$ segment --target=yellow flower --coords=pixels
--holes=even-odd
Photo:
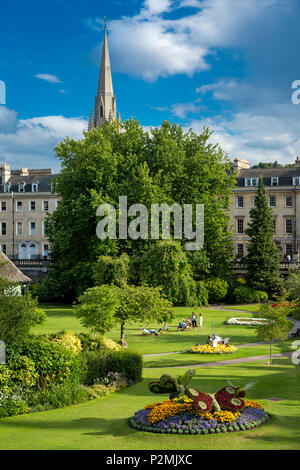
[[[245,405],[245,407],[250,407],[254,408],[263,409],[263,407],[259,402],[254,400],[250,400],[244,399]]]
[[[222,344],[220,344],[215,347],[209,346],[211,345],[197,345],[192,348],[191,348],[190,352],[196,353],[209,354],[217,354],[233,352],[237,351],[237,348],[231,345],[227,346]]]

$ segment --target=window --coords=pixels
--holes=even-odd
[[[16,204],[16,209],[19,213],[20,212],[23,210],[23,202],[21,201],[17,201]]]
[[[293,177],[293,185],[300,185],[300,177]]]
[[[1,250],[5,255],[7,252],[7,247],[4,243],[4,245],[1,245]]]
[[[290,254],[291,255],[293,251],[292,246],[292,244],[286,244],[286,251],[285,249],[286,254]]]
[[[6,236],[7,234],[7,226],[6,222],[2,222],[1,225],[1,234],[2,236]]]
[[[42,210],[44,211],[48,211],[49,209],[49,201],[42,201]]]
[[[269,199],[269,203],[270,207],[276,207],[276,196],[270,196]]]
[[[271,185],[274,186],[278,186],[279,178],[277,177],[272,177],[271,180]]]
[[[6,212],[7,208],[7,203],[4,201],[2,201],[1,204],[1,210],[2,212]]]
[[[43,247],[43,256],[48,256],[49,254],[49,246],[48,244],[44,244]]]
[[[19,184],[18,185],[18,192],[25,192],[25,183],[21,183]]]
[[[55,203],[55,208],[56,210],[61,201],[60,200],[56,200]]]
[[[246,178],[245,181],[245,186],[258,186],[258,178]]]
[[[239,255],[243,255],[244,253],[244,245],[242,244],[238,244],[237,247],[237,252]]]
[[[274,219],[273,222],[274,233],[276,233],[276,219]]]
[[[29,235],[31,236],[35,236],[36,234],[36,222],[32,221],[29,224]]]
[[[17,222],[16,225],[16,233],[18,236],[22,236],[23,234],[23,223],[21,222]]]
[[[9,193],[11,189],[11,185],[9,184],[5,184],[4,187],[4,191],[5,193]]]
[[[46,222],[44,219],[42,222],[42,235],[45,236],[46,232]]]
[[[237,230],[238,234],[243,234],[244,232],[244,220],[242,219],[238,219],[237,222]]]
[[[244,198],[242,197],[237,197],[237,207],[242,208],[244,207]]]
[[[38,183],[33,183],[32,186],[32,192],[38,192],[38,185],[39,187]]]
[[[292,234],[293,232],[293,224],[291,219],[286,219],[286,234]]]
[[[29,201],[29,210],[31,211],[35,211],[36,209],[36,202],[34,201]]]
[[[286,196],[286,207],[293,207],[293,200],[292,196]]]

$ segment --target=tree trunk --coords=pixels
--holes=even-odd
[[[270,342],[270,364],[272,364],[272,339]]]
[[[126,341],[125,340],[125,323],[121,323],[121,337],[119,343],[122,347],[128,347],[128,345]]]

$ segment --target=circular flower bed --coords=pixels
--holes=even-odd
[[[213,347],[209,345],[195,345],[194,347],[189,350],[189,352],[193,353],[204,354],[215,354],[232,353],[237,351],[237,348],[231,345],[226,345],[220,344],[215,347]]]
[[[227,326],[228,325],[239,325],[252,326],[256,326],[262,324],[264,324],[268,322],[268,320],[263,318],[239,318],[233,317],[226,321]]]
[[[206,434],[249,430],[262,425],[267,422],[270,418],[259,402],[251,400],[244,400],[244,408],[239,411],[233,411],[225,410],[205,412],[194,407],[194,400],[185,395],[179,399],[165,401],[148,405],[144,409],[137,411],[130,421],[131,427],[138,430],[157,433],[170,434]]]

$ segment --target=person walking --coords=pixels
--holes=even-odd
[[[202,313],[200,313],[199,318],[199,329],[202,333],[203,329],[203,318]]]

